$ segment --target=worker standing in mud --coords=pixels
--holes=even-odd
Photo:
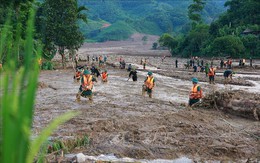
[[[132,80],[135,81],[137,81],[137,72],[135,68],[132,68],[129,74],[129,76],[128,81],[131,77],[132,75]]]
[[[232,82],[232,76],[234,73],[232,70],[228,69],[226,70],[225,70],[223,74],[224,76],[224,84],[228,84],[231,80]]]
[[[224,66],[224,62],[223,59],[221,59],[220,66],[221,70]]]
[[[147,68],[146,67],[146,59],[144,59],[143,64],[143,69]]]
[[[177,60],[176,58],[175,63],[176,68],[178,68],[178,58]]]
[[[251,57],[250,58],[250,67],[253,67],[252,64],[253,61]]]
[[[79,102],[80,100],[81,95],[82,97],[89,98],[90,102],[94,101],[93,100],[92,90],[93,88],[93,79],[91,74],[88,70],[84,70],[83,75],[81,79],[81,84],[79,90],[79,91],[76,96],[76,100]]]
[[[205,70],[206,78],[208,76],[209,70],[209,63],[206,63]]]
[[[208,77],[209,75],[209,84],[215,84],[215,80],[214,82],[215,76],[215,69],[212,65],[209,70]]]
[[[202,97],[202,90],[200,86],[198,84],[198,79],[196,78],[192,78],[192,81],[193,85],[190,92],[189,97],[189,106],[191,106],[196,103],[199,102]]]
[[[144,82],[142,89],[142,95],[145,96],[145,92],[147,92],[147,93],[151,99],[152,97],[153,89],[155,85],[155,80],[153,76],[153,73],[149,71],[147,76]]]
[[[77,69],[74,75],[74,77],[73,77],[75,82],[79,82],[81,77],[81,71],[78,69]]]
[[[108,82],[108,75],[107,70],[104,70],[101,74],[102,83],[103,82],[105,83]]]

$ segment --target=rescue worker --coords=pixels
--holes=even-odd
[[[224,62],[223,59],[221,59],[220,66],[221,70],[224,66]]]
[[[253,61],[251,57],[250,58],[250,67],[252,67],[252,63]]]
[[[190,92],[189,97],[189,106],[191,106],[196,103],[199,102],[202,97],[202,90],[200,86],[198,84],[198,79],[196,78],[192,78],[192,81],[193,85]]]
[[[76,100],[79,102],[80,100],[81,95],[82,97],[89,98],[89,99],[92,103],[93,99],[92,91],[93,87],[93,78],[90,72],[91,71],[85,70],[84,69],[83,75],[81,79],[81,84],[79,90],[79,91],[76,96]]]
[[[244,59],[242,59],[242,66],[244,67],[246,63],[246,60]]]
[[[94,65],[92,65],[91,71],[92,75],[94,75],[98,78],[100,75],[99,69]]]
[[[137,72],[135,68],[132,68],[129,74],[129,76],[128,81],[132,75],[132,80],[135,81],[137,81]]]
[[[224,84],[228,84],[231,80],[232,82],[232,77],[234,73],[232,70],[228,69],[226,70],[225,70],[223,74],[224,76]]]
[[[145,96],[145,92],[147,92],[147,93],[151,99],[152,97],[152,92],[155,85],[155,80],[153,76],[153,73],[149,71],[147,76],[144,82],[144,84],[142,90],[142,95]]]
[[[120,67],[121,69],[125,69],[126,64],[124,60],[123,59],[120,63]]]
[[[228,59],[227,64],[228,68],[231,69],[232,67],[232,60],[230,59]]]
[[[143,62],[143,69],[147,68],[146,67],[146,58]]]
[[[108,77],[107,70],[104,70],[101,74],[102,83],[103,82],[108,82],[108,78],[107,80]]]
[[[80,81],[81,75],[81,71],[77,69],[74,76],[74,80],[78,82]]]
[[[209,84],[213,84],[211,83],[215,84],[214,78],[215,76],[215,68],[212,67],[214,66],[211,66],[208,73],[209,79]]]

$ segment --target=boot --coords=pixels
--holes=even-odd
[[[149,98],[152,98],[152,93],[149,93]]]

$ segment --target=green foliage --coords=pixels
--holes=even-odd
[[[226,36],[216,38],[212,44],[212,50],[213,54],[222,56],[226,56],[237,57],[244,52],[245,48],[242,42],[239,37],[234,36],[230,35]]]
[[[125,40],[127,39],[133,34],[134,30],[132,28],[125,23],[121,21],[119,21],[115,23],[107,28],[106,28],[99,33],[97,37],[97,41],[103,42],[104,41],[108,41]]]
[[[204,24],[200,24],[200,25],[195,26],[195,28],[189,32],[187,36],[185,38],[180,44],[180,49],[184,50],[182,51],[191,54],[198,53],[203,50],[204,47],[205,49],[206,44],[211,38],[210,34],[209,33],[209,26]]]
[[[251,57],[259,57],[260,51],[260,38],[256,36],[251,34],[252,35],[247,35],[242,37],[241,40],[242,41],[244,46],[245,46],[247,54],[251,54]]]
[[[88,19],[98,23],[102,21],[108,22],[109,24],[113,24],[119,21],[123,22],[129,26],[131,26],[132,30],[141,33],[151,34],[156,35],[160,35],[164,33],[181,33],[182,31],[186,31],[189,26],[189,20],[187,16],[188,7],[192,1],[169,0],[129,1],[121,0],[87,1],[83,0],[79,0],[79,4],[83,6],[87,6],[89,10],[88,15]],[[225,11],[223,4],[227,0],[223,0],[215,1],[212,0],[207,2],[204,9],[201,14],[202,19],[207,23],[209,23],[213,20],[218,17],[221,12]],[[108,40],[106,39],[101,39],[99,33],[101,29],[100,26],[96,26],[93,30],[92,22],[91,24],[85,25],[81,29],[85,36],[88,36],[88,39],[95,40]],[[120,36],[119,35],[118,39],[125,38]]]
[[[189,57],[192,55],[209,57],[214,56],[224,56],[229,55],[235,58],[238,57],[260,57],[260,38],[257,34],[253,34],[243,33],[245,31],[252,31],[256,33],[260,30],[260,24],[259,20],[260,13],[258,9],[260,4],[260,1],[252,0],[230,0],[225,3],[228,8],[227,12],[221,15],[219,19],[213,22],[212,22],[210,26],[204,24],[200,24],[200,16],[195,14],[202,14],[206,10],[200,11],[204,4],[197,5],[197,2],[203,2],[200,0],[196,0],[196,3],[189,6],[189,12],[194,11],[195,13],[194,22],[193,27],[186,35],[182,36],[178,39],[178,51],[182,56]],[[207,5],[204,7],[207,8]]]
[[[72,139],[60,140],[60,139],[58,140],[56,139],[49,142],[48,142],[47,146],[48,146],[46,154],[47,153],[51,153],[57,151],[62,150],[66,153],[69,152],[74,149],[78,147],[80,147],[84,146],[89,145],[89,137],[86,135],[82,136],[77,136],[76,138]]]
[[[154,50],[156,50],[158,47],[158,43],[156,42],[154,42],[152,48]]]
[[[160,46],[164,46],[169,48],[169,49],[172,54],[174,53],[174,49],[178,46],[178,41],[170,35],[166,33],[167,34],[163,34],[159,39],[159,42]]]
[[[53,70],[53,63],[50,61],[44,61],[42,64],[42,69],[45,70]]]
[[[205,5],[205,4],[204,0],[193,0],[193,4],[189,5],[188,10],[189,8],[188,13],[189,19],[193,21],[193,22],[197,24],[197,23],[201,23],[202,21],[202,19],[200,13],[203,9]]]
[[[34,108],[34,104],[36,93],[39,70],[38,60],[41,56],[42,48],[39,44],[35,44],[34,35],[34,11],[31,7],[29,10],[29,18],[25,26],[18,26],[17,27],[12,24],[12,14],[9,15],[6,22],[1,29],[0,42],[0,57],[2,59],[4,55],[6,59],[4,63],[5,69],[0,75],[0,88],[2,92],[0,96],[0,135],[0,163],[22,163],[26,162],[31,163],[36,156],[42,144],[56,127],[60,124],[71,118],[76,113],[68,113],[57,119],[48,127],[33,141],[31,141],[31,129],[33,120]],[[24,36],[25,40],[21,43],[22,37],[19,32],[14,33],[13,28],[20,32],[26,26]],[[24,53],[23,60],[24,60],[21,64],[18,59],[21,51]],[[22,50],[15,50],[19,46]]]
[[[84,38],[82,34],[79,30],[79,27],[77,23],[78,18],[85,19],[79,12],[83,10],[85,10],[86,9],[82,7],[78,8],[77,3],[77,1],[73,0],[46,0],[43,5],[43,15],[45,18],[43,22],[45,25],[44,30],[45,28],[45,32],[43,34],[43,41],[46,45],[45,49],[51,49],[51,51],[53,51],[52,44],[58,47],[58,51],[62,58],[63,67],[65,67],[65,50],[72,50],[70,49],[77,50],[83,44]]]

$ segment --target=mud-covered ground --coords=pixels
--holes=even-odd
[[[248,160],[252,162],[256,162],[260,160],[260,148],[259,144],[260,132],[260,122],[254,119],[249,119],[219,111],[214,109],[197,108],[193,110],[186,108],[190,88],[192,84],[190,80],[193,76],[197,76],[202,81],[206,81],[200,83],[206,95],[216,90],[243,90],[248,92],[247,96],[259,96],[260,87],[259,84],[260,72],[256,69],[249,69],[245,70],[237,69],[238,74],[233,80],[241,80],[243,84],[233,85],[222,85],[223,78],[221,74],[224,70],[218,70],[220,74],[217,78],[217,84],[211,85],[207,84],[207,79],[203,73],[197,73],[193,74],[191,70],[186,70],[181,66],[187,59],[179,59],[180,68],[176,69],[174,64],[175,58],[166,58],[162,63],[160,57],[155,55],[147,56],[148,64],[147,69],[155,71],[156,85],[153,99],[141,96],[141,88],[148,70],[142,70],[142,66],[139,64],[141,56],[134,56],[122,55],[126,62],[134,65],[139,68],[138,73],[138,81],[134,82],[128,79],[128,71],[117,68],[118,67],[106,66],[109,74],[109,82],[105,84],[99,80],[95,85],[94,90],[94,103],[89,103],[87,99],[82,98],[80,103],[75,102],[75,97],[80,84],[73,81],[73,76],[74,70],[71,68],[64,70],[59,69],[52,71],[42,71],[40,75],[37,96],[33,129],[36,136],[51,120],[65,112],[73,110],[80,112],[80,115],[72,119],[59,127],[52,136],[59,139],[72,139],[80,135],[88,135],[90,140],[89,145],[70,151],[72,153],[77,153],[81,152],[90,156],[97,156],[101,154],[113,154],[119,158],[126,157],[151,160],[156,159],[168,159],[170,160],[184,156],[193,160],[207,161],[214,160],[230,160],[244,162]],[[109,54],[108,57],[108,62],[114,65],[118,64],[117,59],[121,56]],[[81,57],[84,58],[84,47],[81,51]],[[91,64],[85,61],[80,64]],[[250,83],[250,85],[244,84],[244,81]]]

